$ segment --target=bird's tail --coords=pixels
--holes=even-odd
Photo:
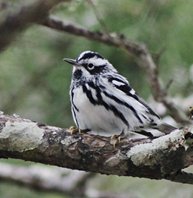
[[[135,133],[148,137],[152,139],[165,135],[166,135],[177,129],[177,128],[171,125],[166,123],[161,122],[158,124],[151,125],[141,128],[142,127],[138,128],[137,127],[134,131],[134,133]]]
[[[159,123],[161,124],[157,125],[155,129],[156,129],[165,134],[168,134],[177,129],[177,128],[167,123]]]

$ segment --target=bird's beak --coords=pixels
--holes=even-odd
[[[76,60],[68,58],[65,58],[62,60],[72,65],[77,65]]]

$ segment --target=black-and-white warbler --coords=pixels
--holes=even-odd
[[[127,134],[127,131],[131,130],[135,131],[144,127],[155,127],[160,121],[159,116],[145,103],[143,99],[139,97],[126,79],[126,78],[119,74],[109,61],[96,52],[86,51],[80,54],[77,59],[73,59],[65,58],[64,60],[68,63],[73,65],[72,79],[71,84],[70,91],[71,107],[73,118],[78,128],[83,131],[87,131],[102,132],[107,134],[118,133],[122,133]]]

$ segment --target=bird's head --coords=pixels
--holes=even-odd
[[[108,60],[102,57],[99,53],[91,51],[84,51],[75,59],[64,58],[64,62],[65,61],[70,64],[73,65],[73,77],[77,79],[79,79],[82,77],[87,78],[91,78],[94,76],[109,72],[116,72],[116,69],[110,64]]]

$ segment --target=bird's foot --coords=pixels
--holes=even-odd
[[[80,132],[80,128],[79,130],[78,128],[74,126],[70,126],[66,131],[72,135],[76,134]]]
[[[89,131],[91,130],[87,129],[82,130],[74,126],[70,126],[72,127],[69,127],[66,131],[70,133],[72,135],[79,133],[80,134],[84,134],[88,132]]]
[[[122,138],[123,138],[124,134],[122,133],[118,135],[115,134],[111,136],[110,140],[110,144],[112,144],[115,149],[116,145],[120,143]]]

